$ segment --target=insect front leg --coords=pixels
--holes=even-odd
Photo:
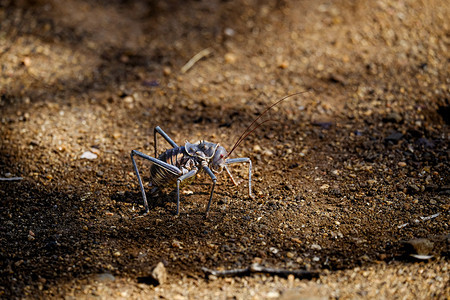
[[[134,156],[136,155],[147,160],[161,168],[175,175],[181,175],[182,171],[175,166],[169,164],[147,155],[143,153],[136,150],[132,150],[130,154],[136,176],[137,176],[141,191],[143,198],[144,205],[146,213],[150,212],[149,211],[147,199],[142,181]]]
[[[154,143],[155,153],[155,157],[158,157],[157,148],[157,143],[156,134],[159,133],[173,148],[177,148],[178,146],[162,129],[158,126],[154,128]]]
[[[213,173],[209,167],[205,166],[203,166],[203,168],[206,172],[211,178],[213,182],[210,195],[209,201],[207,207],[206,213],[206,217],[207,217],[209,212],[215,187],[217,179],[215,175]]]
[[[241,183],[240,182],[236,182],[236,181],[230,171],[229,168],[225,165],[224,167],[227,173],[235,186],[237,186]]]
[[[249,196],[250,198],[254,198],[254,197],[252,193],[251,185],[252,167],[252,163],[250,159],[251,158],[234,158],[232,159],[227,159],[226,161],[226,165],[228,165],[236,163],[248,163],[249,165],[249,173],[248,177],[249,183],[248,182],[249,192]],[[231,175],[231,173],[229,173],[234,183],[235,183],[234,179]],[[228,167],[226,170],[228,171]]]

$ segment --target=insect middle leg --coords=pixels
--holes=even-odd
[[[158,126],[154,128],[154,141],[155,157],[158,157],[157,148],[157,141],[156,134],[159,133],[173,148],[177,148],[178,146],[162,129]]]
[[[234,158],[232,159],[227,159],[226,161],[226,165],[228,165],[236,163],[248,163],[249,165],[248,181],[249,181],[248,185],[249,189],[249,197],[254,198],[253,194],[252,193],[251,185],[252,167],[252,163],[250,159],[251,158]],[[235,184],[237,184],[236,183],[231,175],[231,173],[228,173],[230,176]],[[226,168],[227,172],[228,172],[228,168]]]
[[[181,176],[177,179],[177,185],[176,189],[177,199],[177,206],[176,215],[179,215],[180,199],[180,185],[182,181],[192,177],[197,173],[197,169],[194,169]]]
[[[213,173],[209,167],[205,166],[203,166],[203,168],[205,171],[211,178],[213,182],[211,189],[211,191],[209,201],[207,207],[206,213],[206,217],[207,217],[210,209],[211,204],[214,191],[214,190],[217,180],[216,176]]]

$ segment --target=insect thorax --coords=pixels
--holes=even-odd
[[[205,141],[200,141],[196,143],[193,144],[186,141],[185,147],[186,151],[190,156],[199,158],[201,160],[207,160],[211,159],[214,155],[216,151],[216,150],[219,146],[219,144],[217,144]]]

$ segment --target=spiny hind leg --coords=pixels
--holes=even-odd
[[[154,129],[154,141],[155,157],[157,157],[158,156],[157,151],[157,141],[156,134],[158,133],[174,148],[178,147],[178,146],[163,130],[158,126],[157,125]]]

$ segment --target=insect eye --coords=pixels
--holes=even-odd
[[[221,160],[224,156],[223,154],[220,154],[220,155]]]

